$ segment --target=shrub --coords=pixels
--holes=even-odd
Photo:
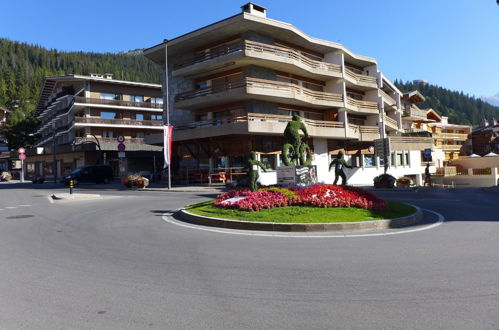
[[[235,208],[247,211],[256,211],[278,207],[289,206],[289,199],[283,194],[281,192],[264,190],[254,192],[247,190],[239,190],[222,194],[218,196],[217,201],[213,204],[216,206],[230,208]],[[240,197],[242,196],[246,197],[246,198],[230,203],[223,203],[228,199],[235,197]]]

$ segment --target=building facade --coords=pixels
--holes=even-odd
[[[5,108],[0,107],[0,172],[8,170],[8,165],[10,153],[9,154],[8,142],[5,137],[4,133],[4,129],[7,123],[7,118],[8,114],[10,111]]]
[[[372,184],[373,177],[380,174],[384,161],[374,153],[374,140],[386,137],[397,139],[392,145],[392,152],[389,158],[391,172],[396,176],[421,174],[420,143],[429,143],[426,137],[403,137],[403,110],[401,102],[402,92],[380,72],[376,59],[355,54],[340,44],[311,37],[289,24],[267,18],[266,9],[253,3],[242,6],[241,13],[145,50],[145,56],[168,69],[168,88],[171,122],[174,126],[173,169],[177,178],[194,176],[197,180],[204,180],[211,175],[221,173],[237,174],[250,151],[257,151],[259,159],[271,170],[261,174],[262,184],[272,184],[276,182],[275,168],[283,164],[280,155],[284,141],[283,132],[292,115],[299,114],[308,128],[311,139],[308,143],[314,151],[313,164],[317,165],[319,181],[332,182],[334,176],[328,169],[329,162],[341,151],[346,152],[349,162],[357,168],[349,172],[349,182],[353,184]],[[162,135],[150,136],[149,142],[161,145]]]
[[[498,154],[499,154],[499,124],[497,120],[494,119],[490,122],[483,120],[479,126],[473,129],[472,135],[473,153],[483,156],[492,152]]]
[[[143,139],[146,135],[161,132],[163,123],[163,104],[161,85],[112,79],[112,75],[91,74],[90,76],[70,75],[46,78],[36,110],[36,116],[40,121],[40,125],[35,135],[38,139],[34,146],[27,152],[27,175],[36,175],[53,176],[55,169],[58,177],[74,169],[85,165],[104,164],[111,164],[115,176],[130,172],[146,172],[152,174],[156,165],[153,159],[158,158],[157,164],[161,163],[161,148],[145,144]],[[125,158],[119,158],[117,136],[125,137]]]

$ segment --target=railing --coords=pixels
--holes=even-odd
[[[174,70],[176,70],[213,59],[235,53],[243,50],[259,52],[291,59],[298,61],[307,66],[313,69],[319,69],[330,72],[341,73],[341,66],[336,64],[329,63],[313,60],[308,58],[297,51],[292,49],[273,45],[246,40],[244,42],[232,45],[220,50],[214,51],[209,51],[182,62],[174,65]]]
[[[455,151],[459,151],[461,149],[462,145],[457,145],[459,144],[453,145],[448,144],[444,145],[436,146],[439,147],[443,150]]]
[[[386,99],[390,106],[395,106],[396,108],[396,101],[384,91],[381,89],[379,89],[379,92],[382,97]]]
[[[450,139],[460,139],[465,140],[468,138],[468,134],[458,133],[435,133],[434,132],[433,137],[437,138]]]
[[[111,105],[131,107],[138,107],[151,108],[162,109],[164,104],[157,103],[143,102],[138,102],[118,100],[102,99],[94,98],[78,97],[74,97],[76,103],[94,104],[105,105]]]
[[[244,45],[245,50],[260,52],[263,52],[274,55],[289,58],[298,61],[313,69],[319,69],[330,72],[341,73],[341,65],[335,64],[313,60],[303,55],[299,52],[295,50],[288,48],[272,45],[250,41],[245,41],[243,45]]]
[[[357,73],[346,67],[345,72],[346,76],[351,78],[357,82],[357,84],[372,84],[376,86],[377,86],[377,78],[375,77]]]
[[[464,168],[453,166],[444,166],[446,167],[437,168],[436,171],[435,175],[440,176],[488,176],[492,175],[492,169],[490,168]]]
[[[408,109],[404,109],[403,114],[404,117],[415,117],[422,118],[426,119],[427,117],[426,111],[420,109],[410,108]]]
[[[236,89],[248,87],[287,91],[313,98],[317,101],[343,102],[343,96],[340,94],[331,93],[314,91],[291,83],[247,77],[243,80],[222,85],[208,87],[185,92],[175,95],[175,101],[177,102],[192,99],[203,96],[211,95]]]
[[[163,126],[163,122],[160,120],[137,120],[115,119],[92,118],[86,117],[75,117],[75,122],[77,123],[100,124],[119,125],[142,126]]]
[[[357,100],[353,98],[349,97],[347,97],[347,104],[349,104],[356,107],[361,110],[376,111],[378,111],[378,106],[377,102],[367,101]]]
[[[87,142],[96,142],[94,137],[75,137],[74,142],[76,144]],[[132,143],[143,144],[144,142],[144,138],[125,138],[125,143]],[[118,143],[117,139],[115,138],[106,138],[100,137],[98,138],[97,138],[99,143]]]
[[[182,130],[200,128],[218,126],[235,123],[258,121],[278,122],[280,123],[287,124],[291,120],[291,116],[285,115],[264,114],[256,113],[249,113],[245,116],[237,116],[211,120],[194,122],[184,125],[175,127],[175,130]],[[344,128],[344,123],[340,122],[330,121],[324,121],[308,119],[301,119],[307,125],[313,127],[340,128]]]
[[[379,134],[379,128],[375,126],[360,126],[360,132],[366,134]]]
[[[397,121],[392,118],[391,118],[386,115],[382,115],[384,116],[384,120],[386,124],[387,123],[390,127],[391,126],[395,128],[399,128],[398,127]]]

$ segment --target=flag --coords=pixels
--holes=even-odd
[[[164,128],[164,167],[162,168],[167,168],[171,163],[171,158],[172,140],[172,136],[173,126],[166,126],[166,125],[162,128]]]

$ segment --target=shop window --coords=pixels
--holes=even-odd
[[[261,154],[260,157],[260,161],[264,164],[266,169],[270,169],[274,170],[276,169],[275,164],[276,163],[275,160],[276,155],[272,154]]]
[[[374,154],[365,154],[363,158],[364,166],[365,167],[375,167],[376,165],[376,158]]]

